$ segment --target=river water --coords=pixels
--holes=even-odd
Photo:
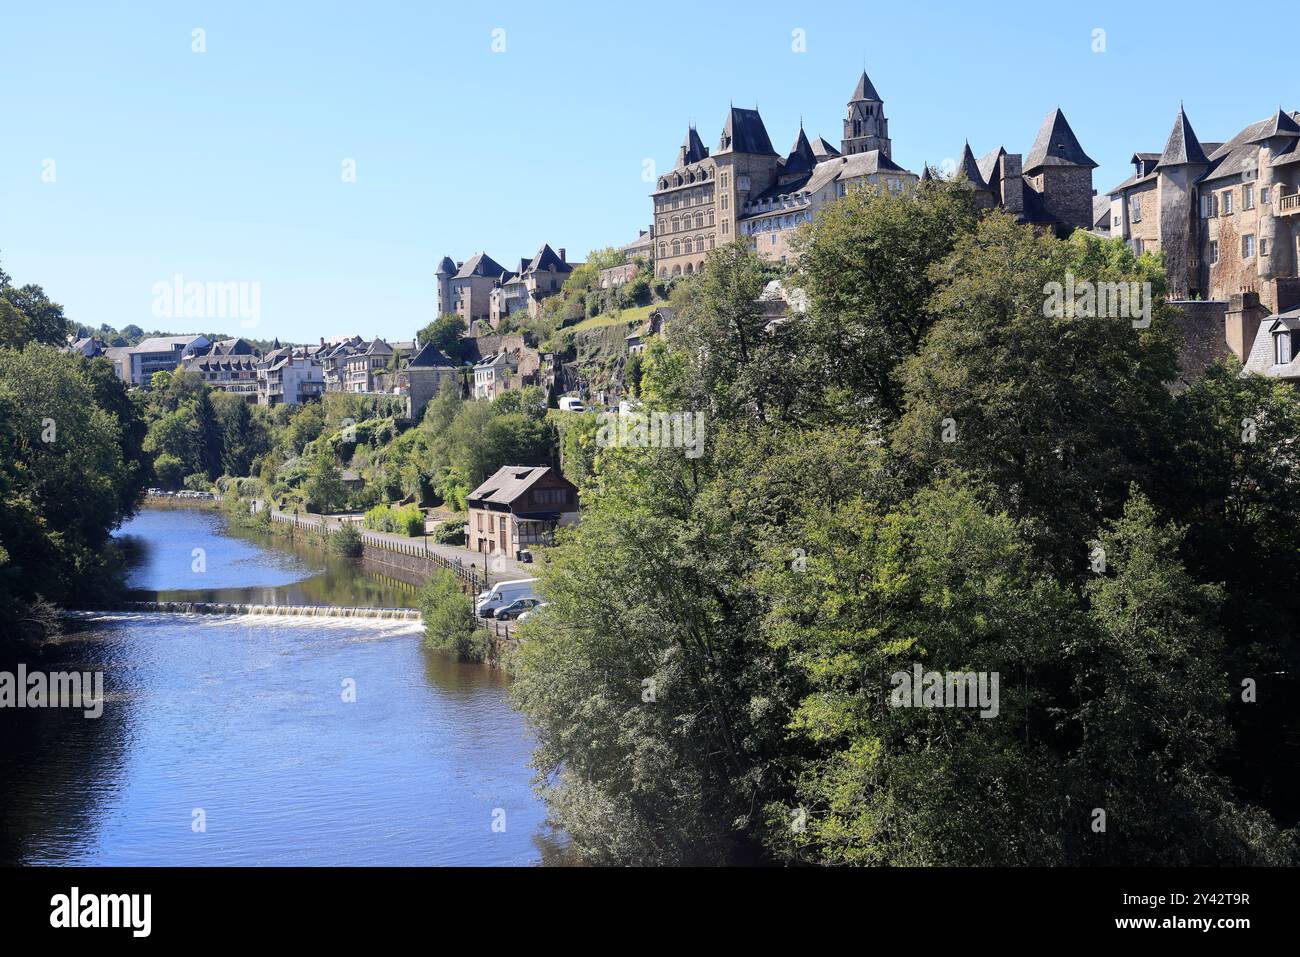
[[[520,716],[509,707],[503,675],[421,647],[421,624],[398,620],[96,613],[76,618],[58,642],[21,653],[28,670],[104,669],[106,698],[102,716],[93,720],[72,709],[5,709],[0,712],[0,863],[142,865],[520,865],[561,862],[564,852],[530,786],[530,737]],[[309,549],[289,550],[255,533],[231,532],[216,513],[198,510],[146,510],[120,530],[135,548],[130,586],[166,599],[316,604],[411,606],[413,590]]]

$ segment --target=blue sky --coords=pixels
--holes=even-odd
[[[650,220],[644,161],[669,168],[690,120],[713,149],[729,103],[759,107],[777,149],[789,149],[800,123],[838,145],[844,105],[864,64],[885,101],[897,161],[913,169],[957,156],[966,137],[979,155],[997,146],[1026,153],[1044,116],[1059,104],[1099,168],[1093,185],[1104,191],[1125,177],[1133,150],[1161,150],[1181,99],[1202,140],[1223,139],[1279,106],[1300,107],[1293,65],[1269,52],[1292,4],[1261,2],[1217,30],[1187,2],[1175,18],[1134,3],[963,4],[949,12],[921,2],[874,8],[862,3],[535,4],[262,3],[9,3],[0,32],[0,88],[5,91],[0,141],[0,260],[16,281],[40,283],[77,322],[187,331],[192,325],[300,342],[347,332],[406,339],[435,312],[435,265],[443,253],[462,260],[481,248],[508,266],[546,241],[579,259],[591,249],[630,241]],[[260,283],[260,322],[155,319],[153,286],[179,274],[187,281]],[[203,28],[207,52],[192,52],[194,28]],[[343,182],[343,161],[355,161],[356,182]],[[1105,52],[1092,51],[1097,29],[1105,31]],[[807,50],[795,52],[795,30],[802,30]]]

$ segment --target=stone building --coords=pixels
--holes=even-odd
[[[546,466],[503,466],[466,497],[468,549],[485,554],[502,554],[517,560],[520,551],[535,545],[552,544],[555,529],[579,522],[580,510],[577,488],[554,469]]]
[[[460,368],[431,343],[427,343],[410,360],[401,374],[402,390],[407,396],[407,417],[417,421],[426,405],[445,387],[459,389]]]
[[[489,320],[491,313],[491,294],[497,283],[507,271],[484,252],[478,252],[465,263],[455,264],[447,257],[442,258],[436,273],[438,285],[439,315],[457,314],[470,328],[475,320]]]
[[[976,160],[968,141],[962,150],[955,173],[974,188],[976,207],[1002,209],[1022,222],[1051,230],[1058,236],[1067,236],[1076,229],[1091,230],[1095,224],[1092,172],[1098,165],[1084,151],[1060,108],[1047,115],[1027,156],[1008,152],[1001,146]]]
[[[917,178],[893,163],[884,104],[864,71],[848,103],[839,151],[820,137],[811,142],[801,128],[791,152],[784,157],[776,152],[758,110],[730,108],[716,149],[710,154],[694,127],[689,128],[672,170],[659,178],[652,197],[654,216],[654,263],[656,274],[663,279],[699,271],[710,248],[746,237],[765,258],[780,260],[788,257],[788,240],[796,227],[812,218],[821,204],[843,195],[851,185],[893,180],[899,189]]]
[[[564,282],[573,271],[574,266],[568,262],[565,248],[561,247],[557,254],[548,244],[544,244],[531,260],[520,260],[518,271],[504,271],[496,282],[489,295],[489,322],[494,330],[498,327],[502,318],[512,315],[524,314],[531,319],[540,316],[542,300],[559,292]]]
[[[1112,236],[1121,236],[1138,252],[1164,252],[1169,295],[1173,298],[1225,301],[1235,294],[1256,293],[1263,307],[1275,310],[1279,305],[1278,281],[1297,277],[1300,249],[1300,116],[1280,109],[1274,116],[1252,123],[1225,142],[1201,142],[1181,106],[1163,151],[1133,153],[1134,174],[1110,191]]]

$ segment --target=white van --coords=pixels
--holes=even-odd
[[[493,617],[496,610],[512,603],[519,598],[536,597],[535,592],[536,578],[499,582],[489,590],[480,594],[476,606],[476,613],[479,617],[488,618]]]
[[[585,411],[585,407],[579,397],[572,396],[564,396],[559,399],[558,406],[561,411],[581,413]]]

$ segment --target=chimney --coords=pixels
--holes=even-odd
[[[558,251],[558,255],[562,262],[567,262],[566,249],[565,247],[561,247]]]

